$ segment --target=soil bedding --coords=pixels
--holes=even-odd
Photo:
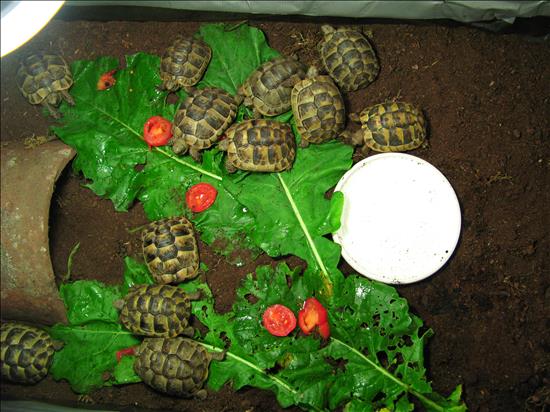
[[[548,191],[550,159],[550,53],[549,41],[516,33],[496,34],[460,25],[393,23],[376,22],[368,27],[382,67],[378,79],[368,88],[345,95],[349,112],[396,97],[423,107],[429,121],[429,147],[410,152],[435,165],[450,180],[460,201],[463,221],[460,243],[448,264],[434,276],[416,284],[396,287],[412,308],[436,334],[429,340],[426,366],[435,391],[445,395],[462,382],[466,403],[471,411],[499,411],[544,410],[550,406],[548,317],[550,313]],[[1,146],[21,145],[26,137],[46,135],[52,119],[43,117],[41,109],[30,105],[20,93],[13,79],[22,55],[40,50],[63,54],[69,62],[107,55],[118,57],[142,51],[160,55],[172,38],[172,33],[193,34],[201,22],[64,21],[56,19],[26,45],[1,60]],[[64,275],[70,250],[79,241],[81,246],[73,261],[73,279],[96,279],[109,284],[121,283],[124,256],[140,258],[139,232],[131,231],[148,222],[140,204],[135,205],[126,213],[116,213],[110,201],[101,199],[83,186],[85,180],[67,168],[56,185],[50,217],[50,246],[55,273]],[[210,391],[207,401],[183,400],[163,396],[140,384],[101,389],[89,394],[95,408],[178,410],[189,411],[281,411],[272,393],[249,388],[235,392],[228,386],[217,392]],[[317,64],[321,21],[249,20],[249,24],[264,30],[270,46],[286,54],[296,53],[307,64]],[[240,268],[232,265],[200,243],[201,260],[210,268],[206,277],[216,299],[216,310],[229,311],[238,282],[258,265],[275,262],[264,255]],[[65,382],[56,382],[49,377],[35,386],[22,386],[1,382],[1,399],[24,399],[74,405],[78,398]],[[288,258],[290,266],[302,264],[297,258]],[[342,271],[350,273],[350,268],[342,261]]]

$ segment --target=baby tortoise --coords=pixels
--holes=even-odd
[[[342,90],[347,92],[357,90],[365,87],[374,81],[378,74],[380,69],[378,60],[370,43],[363,34],[353,28],[343,27],[336,29],[328,25],[323,25],[321,28],[324,38],[320,45],[320,50],[321,60],[326,70]]]
[[[201,155],[199,151],[211,147],[229,126],[235,118],[239,102],[227,92],[219,88],[206,88],[201,90],[196,90],[186,98],[175,115],[172,128],[173,135],[172,144],[173,151],[177,154],[182,155],[189,151],[194,160],[201,162]]]
[[[282,56],[273,59],[262,64],[260,67],[250,74],[238,91],[239,95],[244,96],[244,106],[253,107],[254,117],[257,118],[262,115],[269,116],[274,116],[288,111],[291,107],[290,97],[293,86],[299,81],[305,78],[307,67],[295,58]]]
[[[16,322],[5,322],[0,327],[1,363],[1,374],[2,378],[16,383],[31,384],[37,383],[47,375],[52,361],[54,352],[64,345],[60,342],[54,341],[45,331],[39,328]]]
[[[292,168],[296,151],[296,143],[294,135],[288,124],[268,119],[251,119],[232,125],[226,132],[226,138],[219,143],[218,148],[223,151],[227,151],[226,168],[229,173],[233,173],[238,169],[242,170],[260,172],[278,172]]]
[[[339,90],[333,81],[329,76],[319,76],[317,70],[313,67],[308,70],[307,79],[301,81],[294,86],[291,96],[292,109],[297,128],[301,136],[300,147],[306,147],[311,143],[321,143],[337,137],[341,133],[345,126],[345,107],[343,99]]]
[[[151,222],[142,232],[142,237],[143,253],[145,261],[153,277],[157,283],[165,284],[179,282],[198,276],[199,260],[198,248],[192,224],[184,217],[175,217],[173,218],[167,218]]]
[[[136,285],[131,288],[125,298],[114,302],[115,307],[120,308],[120,321],[132,334],[156,337],[174,337],[181,334],[192,337],[194,333],[194,329],[189,324],[191,305],[190,301],[200,298],[200,292],[189,294],[178,287],[169,285]]]
[[[345,131],[340,135],[346,143],[356,146],[362,146],[361,151],[364,155],[371,149],[380,152],[395,152],[411,150],[426,144],[425,141],[427,133],[425,117],[420,109],[408,103],[400,102],[386,102],[369,107],[358,114],[350,114],[349,119],[355,122],[361,122],[361,129],[353,133]]]
[[[162,57],[160,67],[160,76],[163,83],[160,87],[161,90],[167,90],[171,92],[175,92],[181,88],[186,88],[194,85],[198,83],[206,70],[212,55],[211,48],[203,40],[190,37],[177,37],[172,44],[166,50]]]
[[[187,338],[177,337],[175,338],[145,338],[136,351],[136,359],[134,365],[135,372],[140,376],[144,383],[160,392],[179,397],[205,399],[208,395],[203,386],[208,377],[210,363],[212,359],[219,360],[224,359],[224,353],[210,353],[200,343]]]
[[[47,108],[52,116],[58,120],[61,116],[56,109],[64,98],[70,106],[76,104],[68,92],[73,83],[73,76],[67,63],[61,56],[39,53],[25,58],[21,63],[16,75],[16,82],[23,95],[31,104],[35,105],[40,104]]]

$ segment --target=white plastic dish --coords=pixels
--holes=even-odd
[[[2,1],[1,26],[1,55],[2,57],[24,44],[45,27],[46,25],[59,10],[65,1]]]
[[[415,156],[401,153],[386,153],[371,156],[358,163],[341,178],[335,189],[344,193],[344,207],[339,230],[333,234],[333,240],[341,245],[343,258],[359,273],[369,278],[390,284],[408,284],[427,278],[439,270],[451,256],[458,242],[461,229],[461,214],[458,199],[451,185],[442,173],[431,164]]]

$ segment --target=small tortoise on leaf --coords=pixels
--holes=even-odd
[[[354,91],[365,87],[374,81],[378,74],[380,69],[378,60],[371,45],[364,35],[355,29],[347,27],[343,27],[336,29],[328,25],[323,25],[321,28],[324,38],[320,45],[320,50],[321,60],[325,69],[343,91]]]
[[[296,152],[296,143],[294,134],[288,124],[266,119],[251,119],[232,125],[226,132],[226,138],[219,143],[218,148],[223,151],[227,151],[226,168],[229,173],[235,172],[237,169],[258,172],[278,172],[292,168]]]
[[[1,374],[2,378],[17,383],[32,384],[36,383],[45,377],[48,373],[53,357],[54,352],[62,347],[62,343],[52,340],[50,336],[42,329],[16,322],[5,322],[0,327],[1,362]]]
[[[184,155],[189,149],[190,155],[198,162],[202,161],[199,150],[210,148],[231,124],[235,118],[239,102],[227,92],[219,88],[207,88],[194,91],[182,103],[174,118],[172,129],[172,150],[177,154]]]
[[[163,82],[159,89],[175,92],[181,88],[187,88],[198,83],[206,70],[211,59],[212,53],[209,45],[200,39],[188,37],[189,38],[177,37],[173,43],[166,50],[162,57],[160,67],[160,77]]]
[[[397,152],[415,149],[422,145],[426,145],[425,141],[427,133],[425,117],[420,109],[408,103],[400,102],[388,102],[375,105],[364,110],[358,114],[350,114],[349,119],[355,122],[361,122],[362,128],[353,133],[345,131],[341,135],[344,141],[355,146],[362,146],[361,150],[365,155],[370,149],[380,152]]]
[[[333,81],[329,76],[319,76],[315,68],[310,68],[307,74],[308,78],[299,82],[294,86],[291,96],[292,109],[296,124],[298,130],[302,139],[300,143],[300,147],[306,147],[311,143],[321,143],[337,137],[341,133],[345,126],[345,107],[344,102],[339,90]]]
[[[174,337],[181,334],[192,337],[195,330],[189,324],[191,305],[190,301],[200,298],[200,292],[189,294],[178,287],[169,285],[136,285],[131,288],[123,300],[115,301],[115,305],[120,311],[120,321],[126,328],[134,334],[155,337]]]
[[[16,75],[16,81],[19,88],[25,97],[30,103],[35,105],[40,104],[47,108],[52,116],[57,119],[61,117],[60,113],[56,109],[64,98],[71,105],[76,104],[68,92],[73,83],[73,76],[67,63],[61,56],[39,53],[25,58],[21,63]]]
[[[184,217],[176,217],[172,218],[167,218],[152,222],[142,231],[142,235],[143,253],[145,261],[155,281],[163,284],[181,282],[187,279],[192,279],[198,275],[199,263],[199,257],[197,243],[192,224]]]
[[[238,94],[244,96],[244,106],[253,107],[254,117],[258,118],[260,115],[271,116],[278,115],[287,111],[291,108],[290,96],[293,86],[299,81],[305,78],[307,67],[295,58],[280,56],[264,63],[257,69],[251,73],[240,88]]]
[[[177,337],[175,338],[145,338],[136,351],[136,359],[134,365],[135,372],[140,376],[144,383],[160,392],[179,397],[205,399],[208,395],[203,386],[208,377],[210,360],[222,360],[225,353],[209,353],[200,343],[187,338]]]

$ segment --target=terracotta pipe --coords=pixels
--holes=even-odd
[[[62,171],[75,155],[75,151],[60,141],[52,141],[28,150],[22,145],[11,142],[1,150],[1,287],[1,319],[27,321],[47,325],[67,321],[65,308],[56,285],[49,249],[48,229],[50,205],[55,183]]]

